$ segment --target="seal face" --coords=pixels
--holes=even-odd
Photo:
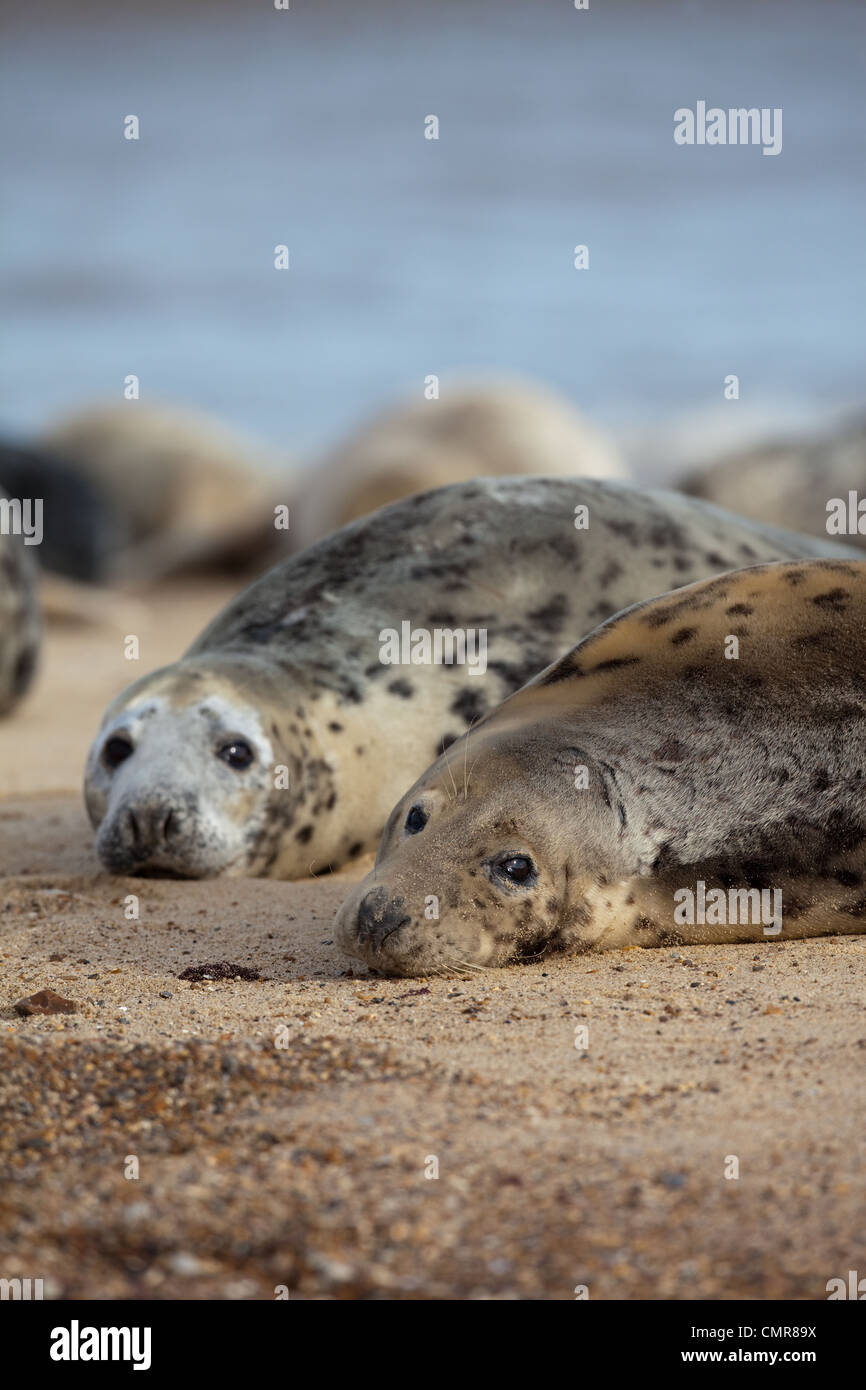
[[[766,559],[847,554],[845,547],[756,526],[697,501],[608,480],[533,478],[479,479],[415,496],[356,522],[264,575],[220,613],[179,662],[135,683],[110,706],[88,761],[85,796],[104,862],[111,870],[302,877],[375,849],[391,807],[434,757],[603,619],[633,602],[707,575]],[[247,768],[228,766],[219,751],[233,736],[246,742],[256,755]],[[126,757],[106,746],[115,738],[127,738]]]
[[[9,713],[30,687],[36,670],[39,653],[41,629],[37,596],[37,567],[22,539],[5,525],[0,528],[0,716]],[[0,519],[10,516],[8,508],[9,499],[0,494]]]
[[[147,679],[143,694],[109,717],[99,744],[91,750],[87,771],[87,808],[92,820],[100,825],[97,847],[104,864],[116,872],[132,872],[141,868],[193,877],[232,872],[246,864],[250,847],[263,835],[275,748],[262,722],[261,710],[244,698],[242,688],[231,680],[231,672],[203,671],[191,663],[181,682],[172,675]],[[142,783],[141,766],[147,767],[147,780]]]
[[[563,949],[577,952],[630,945],[749,941],[865,931],[866,911],[866,563],[820,561],[776,564],[742,570],[639,604],[603,625],[451,747],[405,795],[388,820],[374,871],[351,894],[336,917],[337,938],[345,952],[386,973],[410,975],[472,970]]]

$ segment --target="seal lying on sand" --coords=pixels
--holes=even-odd
[[[729,573],[636,606],[607,622],[450,748],[405,795],[389,818],[374,871],[351,894],[336,917],[337,937],[344,951],[387,973],[414,975],[498,965],[557,949],[575,952],[638,945],[751,941],[865,931],[866,918],[866,563],[821,561],[767,565]]]
[[[110,516],[114,533],[104,553],[94,556],[93,577],[106,581],[149,583],[184,570],[249,566],[267,546],[271,554],[282,540],[282,554],[288,549],[287,533],[274,530],[274,504],[287,501],[288,478],[275,475],[258,445],[217,422],[191,411],[130,401],[81,411],[57,423],[41,440],[42,451],[53,451],[72,474],[99,494],[100,505]]]
[[[614,443],[563,399],[521,379],[444,385],[441,397],[390,410],[355,432],[315,466],[298,490],[292,523],[295,548],[302,549],[350,522],[409,495],[482,476],[525,475],[624,477],[628,471]]]
[[[809,534],[845,539],[851,546],[866,547],[866,516],[857,512],[857,502],[866,499],[866,418],[850,420],[833,433],[773,442],[724,457],[686,476],[679,485],[681,490],[762,522],[769,522]],[[853,518],[849,518],[849,493],[856,493]],[[841,510],[843,521],[840,529],[838,514]],[[830,505],[835,498],[842,506]]]
[[[117,873],[148,869],[197,877],[224,873],[296,878],[350,860],[376,844],[392,804],[438,753],[480,717],[573,645],[576,638],[628,603],[720,571],[765,559],[847,553],[843,548],[751,524],[700,502],[608,480],[483,479],[416,496],[363,519],[272,570],[233,600],[178,662],[139,680],[110,704],[87,762],[85,795],[103,863]]]
[[[0,716],[8,714],[30,687],[37,665],[41,633],[37,592],[37,566],[22,537],[12,531],[13,501],[0,494]]]

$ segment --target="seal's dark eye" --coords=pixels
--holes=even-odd
[[[428,817],[421,807],[416,805],[411,808],[407,815],[405,826],[406,832],[410,834],[417,834],[424,828],[428,821]]]
[[[515,884],[524,885],[535,880],[537,873],[533,861],[527,856],[513,856],[501,861],[493,866],[496,873],[510,882]]]
[[[240,739],[234,739],[219,748],[217,756],[233,768],[237,770],[243,770],[249,767],[254,760],[254,752],[248,743]]]
[[[112,769],[118,766],[134,752],[132,743],[127,736],[115,735],[108,739],[104,746],[102,756],[104,764]]]

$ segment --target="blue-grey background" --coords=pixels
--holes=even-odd
[[[123,376],[138,373],[144,397],[184,402],[216,413],[290,450],[318,450],[386,400],[420,391],[425,374],[500,368],[541,378],[618,432],[732,410],[782,424],[859,403],[866,374],[863,271],[866,4],[844,0],[727,0],[720,2],[596,0],[582,13],[568,0],[346,0],[293,0],[290,12],[274,11],[272,1],[117,5],[47,2],[6,18],[2,81],[2,429],[34,430],[62,410],[121,395]],[[673,143],[673,111],[703,98],[711,105],[783,107],[784,148],[775,159],[752,147],[682,148]],[[722,404],[723,377],[740,375],[741,401]],[[132,112],[142,121],[138,143],[122,139],[122,118]],[[572,269],[572,247],[590,245],[590,272]],[[273,270],[273,247],[290,246],[290,272]],[[424,116],[440,118],[439,142],[423,139]]]

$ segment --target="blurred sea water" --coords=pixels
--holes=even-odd
[[[564,0],[458,0],[351,3],[293,0],[288,12],[264,2],[120,6],[47,2],[7,18],[3,43],[0,400],[3,432],[30,432],[68,408],[121,395],[126,373],[139,375],[143,398],[178,401],[215,413],[290,452],[316,451],[396,396],[421,394],[425,376],[500,371],[528,374],[558,389],[625,440],[655,439],[660,472],[672,431],[720,442],[759,423],[796,427],[862,402],[866,369],[864,246],[866,118],[866,5],[854,0],[731,0],[715,4],[657,0],[592,0],[587,12]],[[756,147],[679,147],[673,141],[673,112],[703,99],[710,105],[783,108],[783,151],[773,159]],[[726,374],[740,376],[740,402],[722,400]],[[277,243],[290,246],[290,271],[272,268]],[[140,117],[140,141],[123,139],[123,117]],[[589,271],[571,265],[577,242],[590,248]],[[440,140],[424,140],[424,117],[439,117]]]

